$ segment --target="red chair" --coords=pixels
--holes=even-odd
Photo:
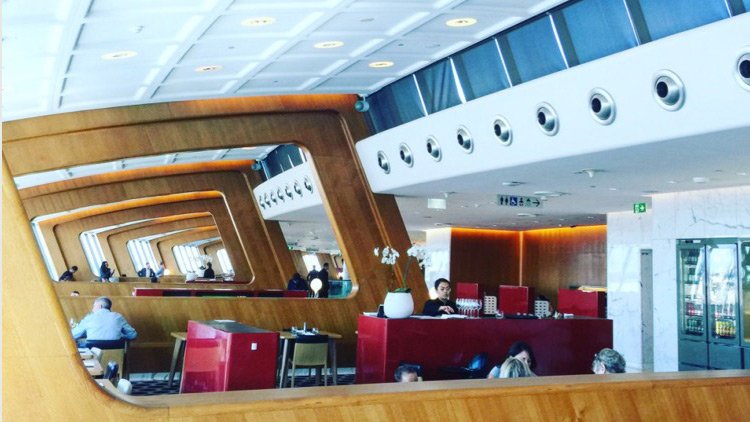
[[[456,285],[456,298],[467,299],[480,299],[479,292],[479,287],[478,283],[457,282]]]

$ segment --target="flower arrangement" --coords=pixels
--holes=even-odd
[[[409,293],[410,289],[406,283],[410,264],[413,259],[417,259],[419,264],[420,268],[424,268],[428,261],[428,257],[426,249],[424,247],[413,244],[407,251],[408,260],[407,261],[402,281],[401,286],[395,289],[394,292],[402,292]],[[395,267],[396,261],[400,257],[400,253],[397,250],[390,246],[384,246],[381,251],[380,247],[374,249],[374,255],[381,258],[381,263]]]

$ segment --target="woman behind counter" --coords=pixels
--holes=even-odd
[[[434,286],[438,296],[436,299],[427,301],[424,306],[422,314],[429,316],[438,316],[446,314],[453,314],[458,311],[456,303],[450,300],[450,296],[451,288],[450,281],[444,278],[440,278],[435,281]]]

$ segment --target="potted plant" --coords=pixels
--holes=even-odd
[[[415,258],[419,260],[420,267],[423,267],[426,253],[425,249],[416,245],[412,245],[407,251],[408,258],[402,280],[401,285],[394,290],[387,292],[384,304],[384,312],[387,317],[393,319],[406,318],[412,315],[414,308],[414,303],[411,291],[407,284],[407,280],[410,262]],[[395,267],[396,262],[400,255],[398,251],[388,245],[381,249],[375,247],[374,255],[381,258],[381,263]],[[393,271],[395,278],[395,271]]]

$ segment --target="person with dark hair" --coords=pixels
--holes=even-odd
[[[215,278],[215,273],[213,269],[212,270],[212,265],[210,262],[206,264],[207,267],[204,272],[203,277],[204,278],[211,279]]]
[[[113,275],[113,271],[109,266],[107,261],[103,261],[100,267],[99,272],[100,276],[100,280],[104,282],[110,281]]]
[[[530,346],[526,343],[522,341],[516,341],[510,347],[506,355],[506,362],[508,358],[515,358],[524,362],[529,367],[530,371],[535,368],[536,364],[533,352]],[[501,378],[501,365],[496,365],[490,372],[486,378]]]
[[[87,340],[118,340],[123,339],[132,340],[137,337],[137,332],[125,319],[121,314],[111,311],[112,303],[110,299],[106,297],[99,297],[94,302],[91,313],[87,315],[76,325],[72,329],[72,335],[74,339],[86,337]]]
[[[312,270],[308,272],[307,279],[308,282],[311,282],[313,279],[318,278],[319,273],[315,264],[313,266]]]
[[[429,316],[437,316],[447,314],[453,314],[458,311],[456,303],[450,300],[450,296],[451,288],[450,281],[444,278],[440,278],[435,281],[434,286],[437,293],[437,298],[425,302],[422,314]]]
[[[605,348],[595,354],[592,363],[592,371],[597,374],[625,373],[626,363],[624,357],[618,352],[610,348]]]
[[[166,267],[163,261],[161,263],[160,261],[159,267],[155,274],[156,278],[160,278],[165,274],[166,268]]]
[[[415,382],[419,381],[419,377],[417,368],[415,366],[407,364],[400,364],[397,368],[394,374],[395,382]]]
[[[74,281],[74,274],[78,269],[78,267],[74,265],[64,272],[63,272],[58,281]]]
[[[294,273],[292,277],[288,283],[287,290],[295,290],[304,291],[308,290],[308,285],[305,279],[303,279],[299,273]]]
[[[156,277],[156,274],[152,268],[150,262],[146,262],[145,267],[138,271],[137,275],[140,277],[147,277],[152,279],[152,278]]]
[[[318,297],[323,298],[327,298],[329,295],[329,289],[330,285],[329,280],[329,271],[328,273],[329,263],[324,263],[322,268],[318,274],[317,278],[321,279],[322,284],[319,293]]]

